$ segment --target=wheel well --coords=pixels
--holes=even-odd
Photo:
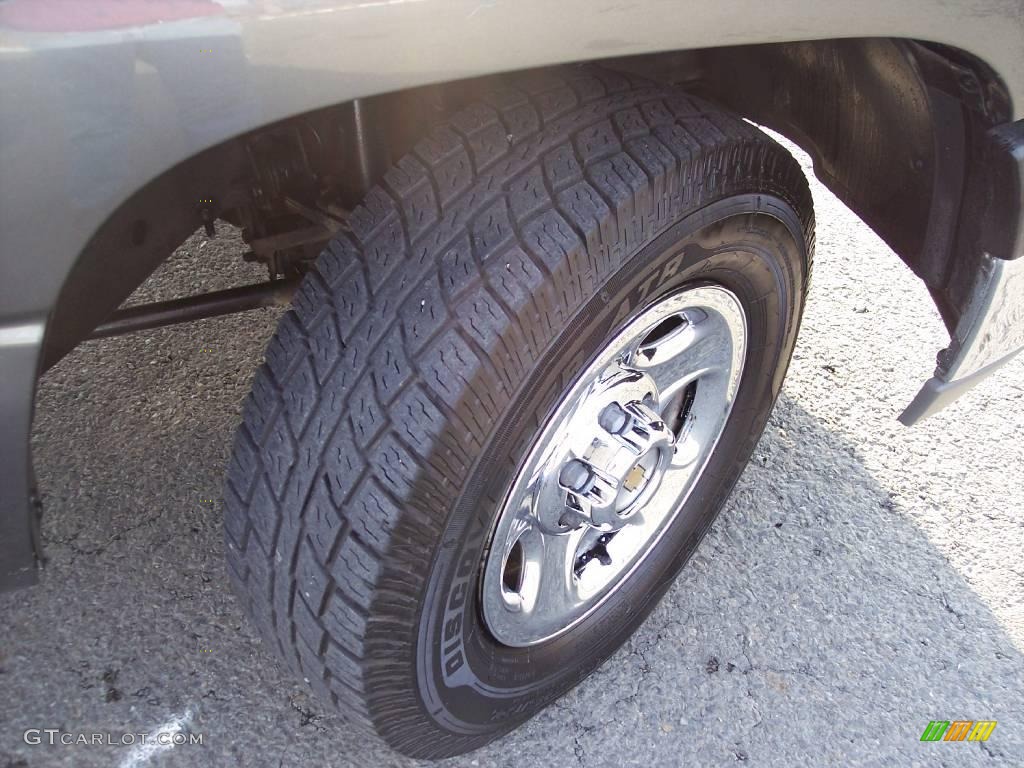
[[[702,52],[700,77],[695,90],[792,139],[812,156],[816,176],[887,242],[929,289],[949,329],[957,322],[983,252],[1011,258],[1009,242],[982,249],[972,223],[989,204],[983,191],[991,181],[991,128],[1010,119],[1010,102],[1006,88],[992,70],[975,57],[955,49],[907,40],[853,39],[720,49]],[[1007,207],[1005,233],[1017,215]]]
[[[882,38],[811,41],[671,52],[604,61],[605,65],[675,84],[791,138],[813,157],[816,175],[888,243],[928,286],[948,326],[956,323],[981,255],[980,210],[988,222],[1002,215],[989,181],[990,129],[1010,118],[1009,95],[997,75],[979,59],[960,50],[921,42]],[[43,363],[47,368],[88,335],[194,230],[219,218],[241,227],[254,257],[266,263],[272,276],[300,272],[351,208],[392,163],[408,151],[425,129],[501,81],[500,75],[440,84],[348,102],[265,126],[205,151],[155,179],[122,204],[93,237],[65,281],[49,323]],[[986,242],[986,252],[998,256],[1001,243]],[[1000,204],[1016,216],[1014,195]]]

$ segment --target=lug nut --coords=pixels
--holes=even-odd
[[[582,492],[586,490],[592,480],[593,474],[588,464],[578,459],[573,459],[564,465],[559,475],[559,481],[562,486],[570,490],[578,492]]]
[[[606,406],[601,412],[598,418],[599,425],[604,429],[611,434],[620,434],[630,420],[629,414],[617,403],[613,402]]]

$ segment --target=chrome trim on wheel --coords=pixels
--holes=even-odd
[[[616,333],[558,403],[519,470],[500,511],[484,566],[482,604],[485,623],[497,641],[522,648],[550,640],[577,624],[601,604],[644,560],[670,525],[697,482],[723,430],[738,388],[747,345],[745,313],[735,295],[720,286],[697,286],[676,291],[650,306]]]

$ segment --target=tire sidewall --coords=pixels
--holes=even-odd
[[[684,217],[629,258],[554,340],[529,374],[477,462],[447,522],[430,568],[418,617],[415,667],[419,698],[435,722],[447,732],[480,737],[513,728],[587,675],[627,639],[654,607],[704,535],[745,466],[779,392],[797,334],[805,289],[807,257],[798,216],[785,202],[766,194],[748,194],[727,198]],[[483,621],[479,600],[482,565],[501,503],[536,435],[560,397],[615,330],[664,294],[696,283],[718,283],[737,295],[747,315],[748,350],[735,404],[720,439],[691,495],[643,564],[607,600],[569,632],[527,649],[505,647],[492,638]]]

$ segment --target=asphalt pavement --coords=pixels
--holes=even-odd
[[[769,427],[723,514],[665,600],[627,645],[585,683],[516,732],[480,751],[448,762],[451,766],[908,765],[935,766],[1024,766],[1024,359],[1011,364],[947,411],[908,431],[895,418],[931,370],[947,337],[924,289],[887,247],[827,191],[815,184],[819,242],[812,291],[793,365]],[[278,314],[270,309],[81,345],[41,380],[33,446],[45,508],[44,535],[49,562],[38,587],[0,596],[0,767],[91,766],[394,766],[411,764],[331,712],[281,669],[248,625],[230,591],[222,558],[220,482],[243,398]],[[215,239],[193,236],[132,299],[163,298],[262,278],[258,268],[241,262],[238,236],[226,231]],[[57,729],[70,733],[151,733],[160,728],[203,737],[203,743],[153,749],[135,745],[25,743],[26,729]],[[920,742],[929,720],[998,720],[988,742]]]

